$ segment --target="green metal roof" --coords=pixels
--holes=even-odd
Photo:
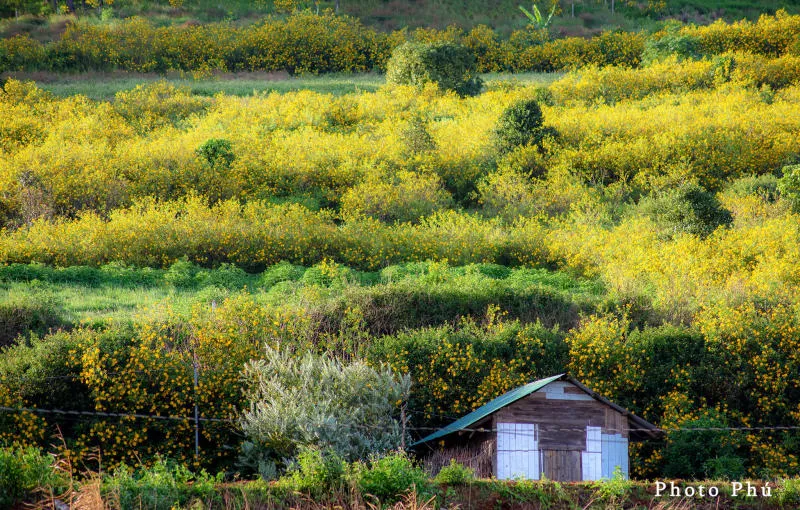
[[[433,433],[411,445],[414,446],[434,440],[466,428],[506,406],[542,388],[548,384],[563,377],[566,374],[560,374],[548,378],[535,381],[514,389],[496,398],[447,426]]]

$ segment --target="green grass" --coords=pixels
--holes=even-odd
[[[335,277],[326,277],[315,268],[308,269],[283,263],[274,266],[259,274],[249,274],[230,268],[208,270],[180,261],[169,269],[133,268],[116,265],[93,268],[82,266],[59,268],[37,264],[16,264],[0,267],[0,308],[18,303],[39,304],[52,309],[62,323],[74,325],[136,322],[137,314],[158,315],[167,303],[178,314],[189,314],[194,306],[210,306],[240,292],[248,292],[257,302],[267,305],[309,307],[324,313],[335,313],[340,304],[361,303],[367,307],[390,303],[400,316],[394,317],[398,324],[406,322],[410,325],[419,320],[426,324],[434,324],[467,313],[483,314],[488,303],[496,303],[510,310],[511,314],[525,319],[531,313],[537,314],[534,302],[559,309],[564,306],[562,317],[571,317],[576,310],[591,308],[604,298],[606,292],[598,282],[576,278],[566,273],[537,269],[515,269],[493,265],[448,266],[434,263],[412,263],[390,266],[378,272],[364,273],[340,266]]]
[[[177,86],[189,88],[194,94],[208,96],[222,92],[229,95],[246,96],[261,93],[277,92],[282,93],[300,90],[309,90],[337,95],[377,90],[385,81],[382,75],[368,73],[364,74],[332,74],[321,76],[305,76],[291,77],[285,73],[229,73],[195,79],[189,74],[174,73],[163,76],[151,73],[141,74],[124,72],[63,74],[53,73],[27,73],[19,72],[6,75],[15,79],[36,81],[40,87],[58,96],[65,97],[78,94],[97,100],[111,100],[117,92],[131,89],[138,85],[164,79]]]
[[[79,94],[95,100],[112,100],[117,92],[132,89],[136,86],[163,79],[177,86],[189,88],[193,94],[208,96],[223,93],[228,95],[245,96],[274,92],[281,93],[304,90],[336,95],[364,92],[373,92],[386,83],[384,76],[377,73],[312,75],[292,77],[284,73],[227,73],[205,78],[194,79],[191,75],[174,73],[164,76],[123,72],[66,74],[37,72],[33,73],[16,72],[6,75],[15,79],[36,81],[39,87],[61,97],[66,97]],[[514,83],[545,86],[562,77],[564,73],[505,73],[491,73],[483,75],[488,88],[503,83]]]

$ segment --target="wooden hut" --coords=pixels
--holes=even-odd
[[[661,437],[661,432],[655,426],[606,399],[567,375],[561,374],[524,385],[498,397],[460,419],[420,440],[412,445],[431,472],[436,472],[453,459],[474,469],[479,477],[540,479],[542,475],[551,480],[564,481],[596,480],[611,477],[617,467],[628,477],[628,442]]]

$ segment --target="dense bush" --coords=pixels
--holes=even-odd
[[[386,76],[387,82],[402,85],[412,85],[420,87],[427,83],[436,83],[441,90],[451,90],[463,96],[479,94],[482,84],[482,80],[477,74],[474,57],[466,47],[446,42],[429,44],[408,42],[394,49],[392,56],[388,62]]]
[[[730,212],[721,207],[716,197],[701,187],[694,185],[683,185],[674,190],[668,190],[645,202],[643,206],[655,223],[663,236],[669,237],[682,233],[704,236],[710,235],[716,228],[730,224],[732,220]]]
[[[800,212],[800,165],[793,165],[789,166],[783,167],[782,171],[783,175],[778,182],[777,188],[781,195],[781,197],[788,201],[796,212]]]
[[[40,292],[31,292],[27,295],[21,296],[7,296],[0,304],[0,348],[11,345],[20,337],[26,337],[31,333],[42,335],[49,331],[65,325],[62,307],[55,299]]]
[[[386,361],[398,372],[411,374],[418,383],[411,387],[410,408],[423,412],[427,423],[443,424],[448,421],[442,417],[463,415],[502,393],[522,384],[558,372],[566,362],[566,346],[563,342],[563,335],[556,330],[549,330],[538,324],[523,325],[515,321],[503,322],[490,314],[487,325],[481,326],[466,318],[457,327],[447,326],[402,332],[376,340],[366,356],[374,363]]]
[[[120,508],[131,508],[142,507],[157,510],[169,510],[177,506],[182,507],[189,504],[202,506],[208,508],[214,503],[221,502],[216,486],[222,481],[222,473],[216,476],[209,475],[204,469],[195,473],[189,470],[186,466],[169,462],[159,458],[149,469],[135,470],[125,465],[120,466],[102,480],[102,491],[109,495],[109,499],[113,498]]]
[[[436,483],[446,485],[463,485],[471,483],[475,480],[475,475],[474,470],[470,468],[458,463],[455,459],[451,459],[450,464],[445,466],[440,469],[434,480]]]
[[[15,448],[0,448],[0,507],[7,508],[13,508],[18,504],[38,493],[43,497],[57,495],[67,487],[66,475],[55,470],[53,456],[42,454],[39,450],[32,448],[19,449]]]
[[[277,482],[281,485],[301,493],[310,495],[315,498],[319,498],[326,494],[332,494],[342,491],[349,482],[348,478],[350,467],[347,463],[336,451],[328,449],[324,450],[303,446],[300,450],[294,462],[290,464],[286,474]]]
[[[533,99],[527,99],[515,103],[506,108],[501,115],[496,126],[494,133],[498,147],[501,152],[507,152],[517,147],[528,145],[540,145],[545,136],[554,136],[552,128],[548,129],[543,125],[544,119],[541,109],[537,101]]]
[[[355,480],[363,496],[374,496],[384,503],[389,503],[399,500],[404,494],[414,490],[419,494],[425,495],[429,490],[431,483],[428,477],[420,467],[416,466],[405,452],[393,452],[386,455],[370,459],[369,464],[356,467]]]
[[[245,394],[250,408],[244,412],[242,423],[243,432],[252,446],[247,446],[248,462],[257,465],[266,465],[293,458],[303,446],[332,450],[336,456],[350,460],[365,458],[372,453],[384,452],[399,446],[403,440],[399,420],[399,405],[408,398],[410,379],[406,376],[397,376],[386,368],[373,369],[358,361],[346,364],[324,356],[317,356],[307,353],[294,357],[284,348],[282,352],[267,346],[262,359],[248,363],[244,370]],[[309,457],[300,462],[314,460]]]
[[[647,40],[642,57],[644,64],[648,64],[674,56],[680,60],[687,59],[696,59],[700,57],[700,41],[698,37],[680,32],[681,27],[680,23],[670,23],[665,26],[664,29]]]
[[[237,70],[285,70],[291,73],[360,72],[385,68],[392,51],[408,39],[406,32],[382,33],[365,27],[356,19],[326,11],[318,15],[308,11],[297,11],[285,18],[268,18],[260,23],[241,27],[228,23],[157,27],[142,18],[135,17],[107,25],[82,22],[71,23],[60,39],[51,43],[43,43],[24,35],[0,40],[0,71],[29,70],[48,70],[65,71],[122,69],[141,72]],[[637,67],[643,59],[653,61],[670,54],[683,56],[714,55],[740,50],[773,58],[792,52],[800,31],[798,18],[779,10],[775,16],[763,16],[756,22],[743,21],[731,24],[719,21],[708,26],[670,26],[648,38],[640,33],[608,31],[592,38],[569,37],[548,41],[537,31],[528,28],[514,31],[505,41],[487,26],[477,26],[467,33],[452,27],[445,30],[417,30],[413,35],[414,43],[445,46],[456,44],[464,46],[480,72],[513,71],[555,71],[588,65]]]
[[[683,430],[669,433],[663,455],[665,460],[664,475],[671,478],[698,479],[716,479],[737,480],[742,478],[745,474],[744,460],[738,456],[737,450],[742,439],[734,433],[710,430]],[[682,427],[689,429],[725,428],[728,424],[715,413],[710,413],[710,415],[682,423]]]

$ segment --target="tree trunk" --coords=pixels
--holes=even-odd
[[[338,15],[339,12],[340,2],[341,1],[337,0],[335,2],[335,11]]]
[[[575,16],[575,4],[574,0],[571,3],[571,17],[574,18]]]
[[[615,12],[615,0],[611,0],[611,10],[612,16]]]

